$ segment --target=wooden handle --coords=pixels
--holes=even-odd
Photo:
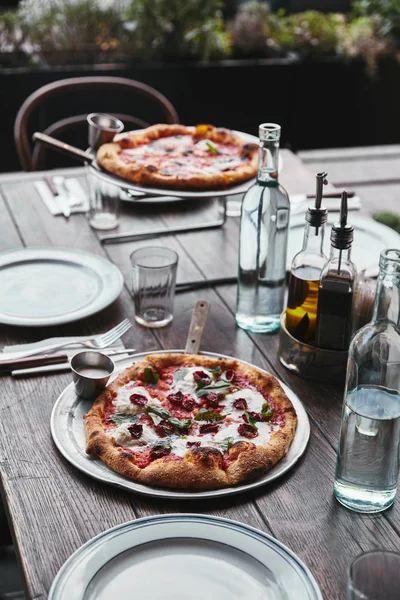
[[[197,301],[193,310],[190,326],[186,343],[185,353],[197,354],[199,350],[202,336],[210,308],[210,304],[204,300]]]
[[[33,133],[33,139],[38,142],[39,142],[48,147],[77,159],[84,162],[92,163],[94,158],[84,151],[80,149],[60,141],[60,140],[39,132]]]
[[[9,359],[1,361],[1,354],[0,356],[0,372],[8,372],[15,369],[30,368],[46,365],[50,365],[63,363],[69,360],[67,355],[45,355],[33,357]]]

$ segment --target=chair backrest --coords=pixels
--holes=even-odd
[[[45,149],[41,145],[36,143],[32,149],[28,136],[28,125],[31,114],[38,106],[52,96],[71,91],[92,91],[98,89],[131,92],[144,96],[160,108],[167,123],[178,123],[179,119],[175,108],[167,98],[155,89],[143,83],[125,78],[101,76],[89,76],[65,79],[53,82],[42,87],[35,91],[24,101],[17,114],[14,127],[14,137],[19,158],[22,168],[27,171],[37,170],[43,167]],[[68,130],[86,123],[86,115],[80,115],[69,117],[57,121],[45,129],[44,133],[55,136]],[[137,127],[145,127],[150,124],[139,117],[110,113],[119,118],[125,123]]]

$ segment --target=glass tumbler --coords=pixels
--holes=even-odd
[[[121,192],[119,185],[108,181],[101,174],[97,174],[94,170],[89,167],[87,172],[87,176],[89,192],[89,205],[88,220],[92,228],[99,230],[108,230],[113,229],[119,225],[120,198]]]
[[[395,552],[380,550],[374,550],[360,555],[354,560],[349,569],[348,575],[347,600],[398,600],[400,597],[400,554]]]
[[[173,306],[178,260],[178,256],[176,252],[170,249],[161,247],[143,247],[131,253],[131,261],[133,273],[133,290],[136,321],[141,325],[152,328],[157,328],[165,326],[173,320]]]

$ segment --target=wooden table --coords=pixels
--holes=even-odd
[[[127,345],[142,351],[183,348],[193,305],[200,296],[212,305],[201,348],[238,357],[270,371],[291,387],[301,398],[309,414],[312,433],[307,451],[296,467],[279,480],[254,492],[211,501],[176,501],[158,500],[124,492],[91,479],[79,472],[60,456],[51,439],[49,421],[54,401],[71,380],[69,373],[15,380],[3,376],[0,397],[0,471],[4,497],[25,580],[27,597],[45,599],[55,575],[66,559],[83,543],[105,529],[135,518],[159,513],[196,512],[228,517],[247,523],[276,537],[298,555],[314,573],[326,600],[344,598],[346,570],[352,559],[362,551],[378,547],[400,550],[399,522],[400,508],[397,500],[391,509],[377,516],[361,516],[344,509],[333,497],[332,489],[342,403],[343,389],[305,381],[283,369],[277,357],[278,335],[252,335],[234,326],[235,285],[176,295],[174,322],[165,329],[150,331],[135,324],[124,339]],[[42,174],[17,174],[0,176],[0,250],[28,246],[61,246],[85,250],[108,258],[118,266],[124,275],[126,284],[121,296],[112,306],[83,321],[59,327],[35,328],[2,327],[0,343],[22,343],[56,335],[90,334],[106,330],[127,316],[133,320],[133,304],[130,292],[130,254],[134,248],[154,241],[101,246],[95,231],[88,226],[84,215],[74,215],[67,221],[62,217],[52,217],[44,207],[32,183]],[[229,217],[223,229],[161,237],[156,242],[174,249],[179,253],[178,281],[236,275],[239,219]],[[212,207],[197,204],[186,206],[175,204],[160,208],[145,206],[124,206],[121,230],[139,230],[153,226],[192,223],[212,211]],[[298,157],[285,150],[282,182],[291,193],[314,191],[314,173],[323,168],[329,171],[329,157],[317,155],[303,157],[311,164],[311,171],[305,168]],[[81,175],[79,168],[65,174]]]

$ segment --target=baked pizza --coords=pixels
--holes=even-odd
[[[127,369],[98,397],[85,418],[86,452],[97,456],[116,472],[140,483],[171,488],[210,489],[235,485],[263,474],[286,455],[295,435],[297,419],[294,407],[276,379],[271,375],[232,359],[212,358],[194,354],[151,354]]]
[[[258,144],[247,143],[238,135],[231,131],[209,125],[201,125],[191,127],[175,124],[158,124],[139,131],[118,135],[113,142],[102,145],[97,151],[97,162],[107,171],[122,178],[144,186],[155,186],[163,188],[193,190],[206,190],[224,188],[254,178],[257,172],[258,158]]]

